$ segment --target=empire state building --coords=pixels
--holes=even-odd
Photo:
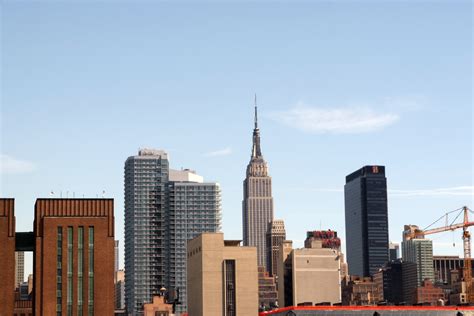
[[[268,174],[268,166],[261,153],[260,140],[260,132],[258,127],[257,114],[257,107],[255,103],[255,114],[253,136],[253,142],[251,158],[246,171],[246,178],[243,183],[243,200],[242,204],[243,222],[243,238],[244,246],[252,246],[257,247],[258,266],[263,266],[268,269],[266,254],[266,235],[269,223],[273,220],[273,205],[271,177]]]

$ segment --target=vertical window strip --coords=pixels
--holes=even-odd
[[[82,316],[83,314],[83,274],[84,246],[83,248],[84,240],[84,228],[79,226],[78,231],[78,299],[77,303],[78,307],[78,316]]]
[[[72,279],[73,273],[73,227],[68,227],[68,234],[67,239],[68,237],[67,250],[68,251],[67,258],[67,316],[72,316],[72,307],[73,287],[72,289],[73,283]]]
[[[88,289],[88,314],[89,316],[93,316],[94,314],[94,228],[93,226],[89,228],[89,267],[88,276],[89,280]]]
[[[56,316],[62,316],[62,227],[57,227],[57,284],[56,291],[57,295]]]

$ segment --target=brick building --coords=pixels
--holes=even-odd
[[[14,204],[14,199],[0,199],[0,268],[0,316],[8,316],[13,315],[14,304],[15,272],[15,227]]]
[[[421,304],[429,303],[431,305],[437,305],[439,300],[445,300],[445,296],[444,292],[442,288],[435,287],[432,282],[428,278],[422,282],[422,286],[416,287],[416,303]]]
[[[114,311],[114,228],[113,199],[37,199],[35,206],[34,235],[35,239],[34,270],[34,309],[36,315],[68,315],[72,313],[91,315],[91,311],[96,315],[113,315]]]

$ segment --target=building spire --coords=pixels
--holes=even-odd
[[[255,105],[255,114],[254,119],[255,129],[258,129],[258,124],[257,109],[257,97],[255,92],[254,107]]]
[[[251,158],[258,158],[262,157],[260,145],[260,137],[258,125],[257,108],[257,97],[255,93],[255,98],[254,103],[255,109],[253,138],[252,154]]]

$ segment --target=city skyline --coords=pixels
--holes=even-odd
[[[207,4],[190,8],[171,5],[85,5],[4,3],[2,10],[2,42],[1,179],[0,194],[17,200],[17,231],[32,231],[31,218],[33,201],[54,191],[56,196],[101,197],[102,193],[115,199],[116,230],[123,255],[123,160],[141,146],[168,150],[176,166],[191,167],[207,179],[221,183],[223,209],[223,230],[229,239],[242,239],[241,214],[242,180],[248,159],[253,93],[259,94],[260,124],[265,142],[265,158],[271,165],[275,218],[284,218],[288,239],[294,240],[296,248],[302,245],[306,231],[318,227],[335,229],[345,241],[343,188],[345,175],[364,165],[383,165],[387,167],[390,241],[400,242],[404,224],[427,225],[444,213],[465,205],[473,208],[472,136],[471,3],[459,2],[451,6],[441,2],[436,4],[299,4],[292,6],[284,4],[225,6]],[[434,254],[462,254],[461,235],[446,233],[433,239]],[[402,15],[405,23],[395,23]]]

